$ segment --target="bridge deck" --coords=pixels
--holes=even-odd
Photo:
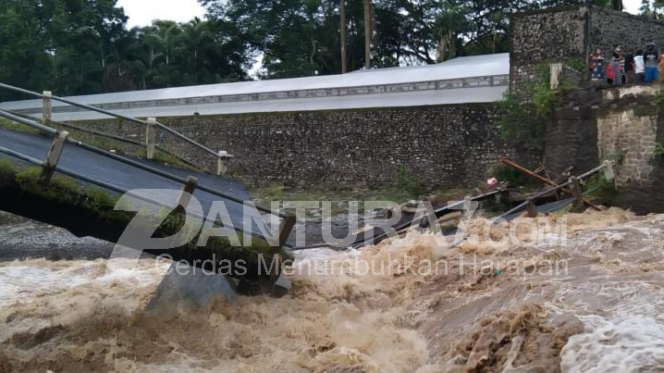
[[[66,145],[57,167],[67,170],[74,171],[96,180],[109,184],[126,191],[137,189],[180,190],[183,186],[174,181],[131,166],[75,146]],[[193,176],[199,178],[199,185],[203,185],[240,199],[250,201],[249,193],[241,182],[237,180],[208,174],[191,170],[185,170],[172,167],[156,162],[138,159],[133,159],[140,162],[181,177]],[[38,159],[44,158],[50,146],[51,138],[44,137],[26,133],[0,129],[0,146],[11,149]],[[244,215],[242,205],[197,189],[193,195],[200,201],[203,211],[206,217],[213,202],[218,201],[223,201],[235,227],[242,227],[246,219],[259,216],[258,210]],[[164,192],[155,191],[148,196],[152,199],[162,202],[166,205],[172,205],[174,201],[169,201]],[[258,233],[258,228],[254,222],[252,226]],[[0,154],[0,158],[10,158],[4,154]]]

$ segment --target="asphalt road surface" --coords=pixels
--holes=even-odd
[[[66,144],[57,168],[75,172],[98,181],[104,182],[126,191],[140,189],[155,189],[144,196],[162,203],[166,206],[173,206],[176,202],[172,199],[173,193],[168,190],[180,191],[183,184],[84,149],[71,144]],[[156,162],[126,157],[185,179],[188,175],[198,178],[198,184],[245,201],[250,201],[250,195],[242,183],[234,179],[221,177],[200,172],[175,168]],[[51,144],[50,138],[26,133],[0,129],[0,146],[13,150],[37,159],[44,159]],[[237,228],[243,227],[246,220],[252,227],[252,233],[256,236],[260,232],[257,223],[251,219],[258,219],[260,213],[256,210],[243,213],[243,205],[198,189],[194,193],[194,197],[199,200],[206,217],[213,202],[220,201],[224,203],[233,224]],[[19,162],[11,157],[0,153],[0,159],[4,158]]]

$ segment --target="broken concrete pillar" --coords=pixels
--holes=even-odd
[[[147,119],[146,136],[146,159],[150,160],[154,159],[156,144],[156,122],[157,124],[156,118],[151,117]]]
[[[47,185],[50,181],[55,171],[63,150],[64,146],[69,134],[67,131],[61,131],[56,133],[51,146],[47,155],[43,163],[42,171],[40,179],[40,182]]]
[[[52,115],[52,92],[50,91],[43,91],[42,102],[42,122],[44,125],[48,125],[51,121]]]

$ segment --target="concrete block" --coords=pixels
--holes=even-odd
[[[175,261],[169,269],[168,274],[164,277],[155,294],[148,305],[147,310],[152,311],[166,311],[183,304],[196,307],[206,307],[210,301],[218,297],[222,297],[229,301],[233,301],[236,297],[237,291],[236,281],[224,275],[214,274],[207,270],[197,267],[185,266]]]

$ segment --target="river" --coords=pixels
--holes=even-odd
[[[235,302],[215,301],[204,309],[177,308],[176,312],[150,313],[143,311],[169,264],[143,258],[134,270],[112,265],[105,259],[76,260],[77,255],[58,255],[52,258],[10,261],[6,253],[0,271],[0,371],[232,372],[401,373],[469,372],[664,372],[664,215],[637,217],[626,211],[612,209],[608,211],[549,216],[538,220],[518,219],[512,232],[522,243],[487,244],[508,236],[510,227],[485,228],[486,219],[477,218],[465,226],[467,235],[476,234],[477,243],[468,238],[456,246],[431,234],[395,239],[355,252],[315,251],[300,255],[290,274],[294,289],[285,298],[239,297]],[[21,223],[1,227],[0,254],[4,246],[33,248],[37,256],[43,254],[38,240],[21,240]],[[107,249],[102,242],[78,241],[60,232],[60,247],[74,246],[77,252],[91,246],[102,252]],[[553,231],[529,240],[530,228],[565,223],[565,231]],[[387,263],[387,270],[366,272],[365,264]],[[425,268],[432,263],[437,269]]]

